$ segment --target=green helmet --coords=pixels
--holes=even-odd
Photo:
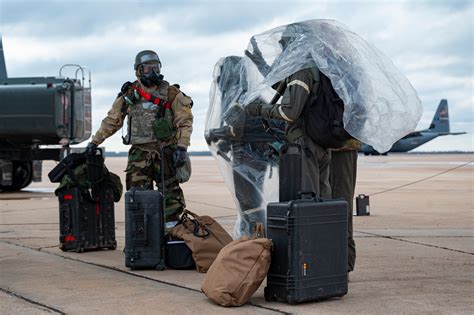
[[[156,52],[155,52],[151,50],[143,50],[145,51],[141,51],[136,55],[135,59],[134,70],[136,71],[141,64],[146,63],[154,62],[158,63],[161,68],[161,63],[159,57]]]

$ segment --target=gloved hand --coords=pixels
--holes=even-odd
[[[133,84],[129,81],[128,81],[124,83],[121,88],[121,92],[123,95],[127,95],[128,93],[131,89]]]
[[[186,162],[188,154],[185,148],[181,147],[178,146],[176,150],[174,152],[173,157],[174,163],[174,167],[178,168],[183,166]]]
[[[93,142],[89,142],[87,146],[86,145],[86,149],[85,152],[90,155],[96,154],[95,153],[98,146],[94,143]]]
[[[262,104],[258,103],[251,103],[246,106],[245,105],[245,110],[246,114],[253,116],[261,116],[261,114]]]

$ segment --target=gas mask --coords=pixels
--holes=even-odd
[[[160,68],[159,64],[155,63],[151,64],[146,64],[146,63],[139,66],[140,80],[146,87],[159,86],[162,81],[164,77],[164,76],[160,74]]]

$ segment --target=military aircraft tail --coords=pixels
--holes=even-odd
[[[1,34],[0,36],[0,79],[5,79],[7,78],[7,74],[5,61],[3,49],[2,40]]]
[[[430,132],[434,132],[442,134],[449,134],[450,132],[449,114],[448,109],[448,103],[446,99],[442,99],[439,104],[432,121],[430,127],[426,131]]]

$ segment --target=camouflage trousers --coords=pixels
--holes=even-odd
[[[154,181],[161,191],[161,159],[159,147],[155,150],[147,150],[134,146],[129,150],[128,161],[126,170],[126,187],[128,191],[133,187],[140,189],[147,190],[153,189]],[[178,220],[180,215],[186,207],[183,193],[177,181],[169,180],[175,175],[176,171],[173,165],[173,156],[174,148],[170,147],[165,147],[164,152],[165,161],[164,165],[165,187],[165,201],[166,205],[164,213],[165,215],[165,222]]]

